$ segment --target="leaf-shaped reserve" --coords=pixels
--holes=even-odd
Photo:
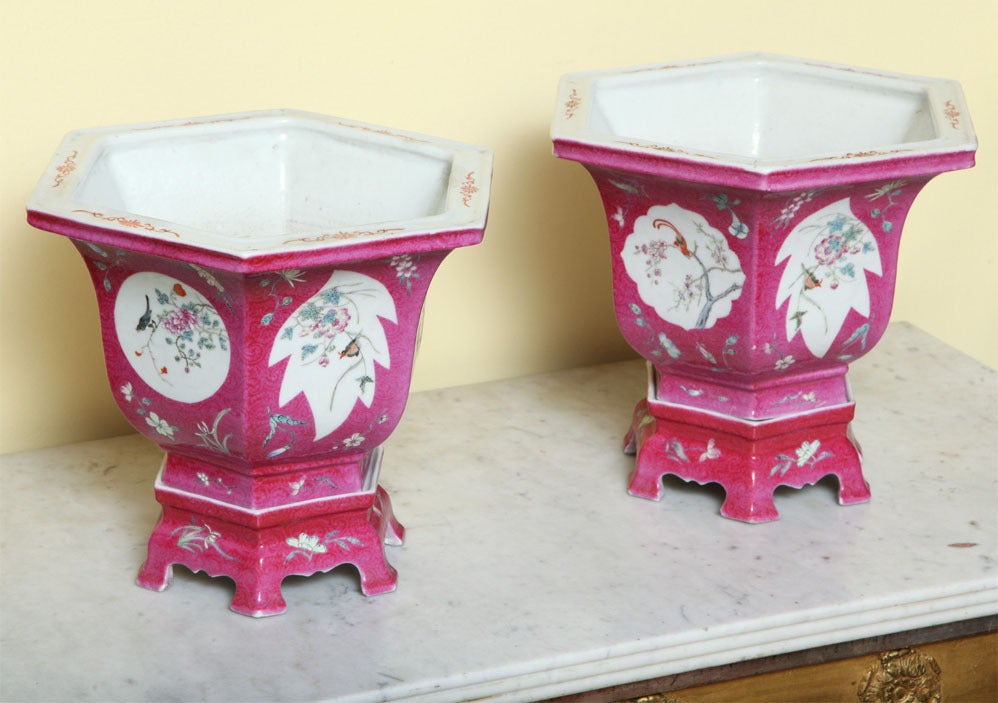
[[[382,320],[397,322],[397,312],[391,295],[382,283],[366,275],[351,271],[335,271],[322,289],[297,309],[277,333],[269,358],[270,366],[287,359],[278,402],[282,407],[299,394],[304,394],[313,415],[316,441],[330,434],[346,421],[358,401],[370,408],[376,386],[376,364],[390,369],[390,355]]]
[[[824,357],[843,326],[851,309],[868,318],[870,311],[870,298],[865,271],[881,276],[882,268],[878,245],[871,230],[851,212],[849,198],[838,201],[814,213],[799,223],[784,240],[776,256],[775,264],[786,261],[775,301],[777,309],[789,300],[786,315],[786,337],[789,342],[800,332],[809,351],[816,357]]]

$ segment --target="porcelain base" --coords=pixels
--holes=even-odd
[[[870,500],[870,489],[863,476],[861,450],[851,431],[850,424],[854,414],[854,403],[762,421],[746,420],[663,402],[655,398],[655,384],[651,382],[648,397],[637,403],[630,428],[624,440],[624,452],[636,454],[635,467],[630,477],[629,494],[648,499],[661,501],[664,491],[662,479],[667,473],[698,484],[719,483],[727,493],[721,509],[722,516],[750,523],[768,522],[780,518],[773,499],[773,491],[779,486],[798,488],[815,483],[828,475],[836,476],[839,483],[838,501],[842,506]]]
[[[354,564],[360,574],[361,590],[367,596],[395,591],[397,572],[385,559],[384,544],[402,545],[405,528],[395,519],[388,494],[377,482],[381,452],[372,453],[363,492],[313,499],[264,510],[253,510],[171,488],[162,482],[162,472],[156,483],[156,497],[163,511],[149,541],[148,556],[136,580],[139,586],[161,592],[171,584],[173,564],[180,564],[195,572],[204,571],[210,576],[227,576],[236,583],[236,592],[230,606],[233,611],[255,617],[283,614],[287,606],[281,592],[281,583],[287,575],[307,576],[329,570],[346,563]]]

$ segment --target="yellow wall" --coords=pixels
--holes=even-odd
[[[567,72],[761,50],[962,81],[981,142],[977,169],[942,175],[919,195],[905,229],[895,313],[992,366],[998,366],[995,208],[998,204],[998,58],[994,49],[998,12],[996,0],[911,2],[860,0],[651,1],[531,0],[400,2],[96,1],[0,1],[0,302],[0,451],[11,451],[129,432],[113,403],[103,370],[95,298],[83,265],[67,239],[33,230],[24,223],[23,205],[63,134],[70,129],[276,107],[293,107],[412,130],[490,147],[497,153],[490,222],[483,246],[458,251],[445,262],[431,290],[415,381],[417,391],[629,357],[617,331],[610,304],[608,246],[597,193],[581,166],[551,158],[548,132],[558,77]]]

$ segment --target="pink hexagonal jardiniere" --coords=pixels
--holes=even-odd
[[[480,242],[486,222],[492,153],[476,147],[325,116],[282,110],[78,131],[67,135],[28,203],[29,223],[71,238],[85,260],[96,288],[108,374],[117,403],[134,427],[167,451],[155,490],[163,509],[138,579],[140,585],[160,591],[169,584],[174,563],[235,580],[234,611],[252,615],[277,614],[285,609],[279,583],[288,574],[308,575],[347,562],[357,565],[365,594],[394,590],[397,574],[384,558],[383,542],[401,543],[402,529],[393,517],[387,493],[378,484],[382,445],[400,419],[407,400],[419,318],[430,278],[450,249]]]
[[[581,162],[594,178],[605,207],[611,245],[613,287],[617,319],[625,339],[649,362],[647,397],[639,403],[625,445],[638,454],[629,492],[659,500],[664,473],[725,487],[724,515],[753,523],[778,518],[771,494],[777,485],[800,487],[833,473],[839,479],[841,504],[868,500],[859,449],[848,428],[855,407],[846,382],[847,365],[871,349],[885,331],[892,306],[902,225],[916,194],[936,173],[973,166],[976,141],[960,88],[957,83],[761,54],[568,75],[562,80],[552,134],[556,156]]]

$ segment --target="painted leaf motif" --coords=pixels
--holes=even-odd
[[[384,285],[369,276],[349,271],[335,271],[323,288],[297,309],[277,333],[269,358],[270,366],[287,359],[278,402],[282,407],[299,394],[304,394],[313,415],[316,441],[332,433],[347,419],[359,400],[369,408],[376,388],[376,364],[390,369],[390,357],[382,320],[397,322],[397,313],[392,297]]]
[[[789,300],[786,316],[786,337],[789,342],[800,332],[808,349],[817,357],[823,357],[839,333],[850,311],[854,310],[864,317],[870,316],[870,298],[865,271],[880,275],[882,271],[880,254],[873,232],[852,214],[849,199],[845,198],[817,211],[800,222],[785,239],[778,252],[774,264],[787,260],[779,285],[775,302],[777,309]]]

